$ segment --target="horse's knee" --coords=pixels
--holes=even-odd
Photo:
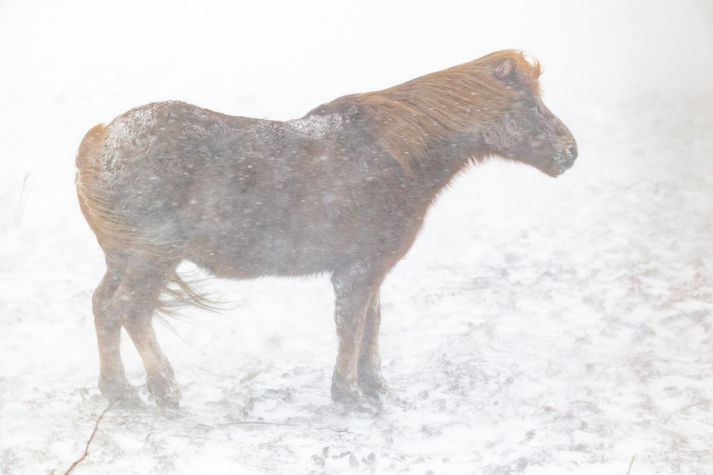
[[[96,289],[92,295],[92,306],[95,316],[102,316],[106,314],[108,309],[111,305],[111,299],[101,287]]]
[[[96,289],[92,296],[92,305],[95,323],[98,328],[108,329],[117,325],[119,321],[113,310],[113,299],[111,293],[100,286],[100,287]]]
[[[113,296],[119,286],[121,279],[121,275],[109,268],[92,295],[92,306],[95,317],[104,319],[112,314],[113,304]]]
[[[153,307],[150,297],[143,292],[139,290],[129,288],[122,285],[117,290],[111,299],[113,308],[123,326],[129,330],[133,328],[144,326],[150,319]]]

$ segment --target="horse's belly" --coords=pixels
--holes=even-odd
[[[339,260],[338,252],[328,243],[321,240],[307,241],[296,236],[291,236],[278,233],[267,233],[260,235],[247,235],[235,234],[222,240],[213,238],[196,242],[188,254],[187,259],[202,267],[218,277],[233,278],[251,278],[270,275],[298,276],[333,271],[334,263]]]

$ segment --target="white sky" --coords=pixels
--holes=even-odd
[[[284,119],[301,115],[318,104],[347,93],[379,88],[478,57],[496,49],[519,48],[540,59],[545,68],[544,85],[549,104],[620,101],[632,96],[710,93],[713,89],[713,2],[701,1],[461,1],[325,1],[277,2],[146,1],[106,2],[90,1],[50,2],[3,0],[0,4],[0,88],[14,89],[12,104],[0,109],[0,120],[5,121],[14,107],[36,107],[39,113],[51,100],[57,107],[71,107],[85,125],[108,119],[137,104],[164,99],[180,99],[233,114]]]

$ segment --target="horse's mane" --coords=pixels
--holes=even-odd
[[[351,100],[358,102],[375,123],[378,135],[383,146],[401,165],[407,168],[424,154],[429,143],[463,132],[471,127],[487,124],[509,109],[520,88],[526,87],[538,95],[541,70],[539,62],[529,63],[522,52],[514,50],[505,50],[492,53],[476,60],[423,76],[383,90],[349,96]],[[506,81],[495,76],[496,69],[507,62],[511,70],[505,74],[512,80]]]

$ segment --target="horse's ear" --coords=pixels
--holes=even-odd
[[[496,66],[493,73],[496,78],[503,81],[515,78],[514,77],[515,67],[513,60],[509,58],[505,58],[501,63]]]

